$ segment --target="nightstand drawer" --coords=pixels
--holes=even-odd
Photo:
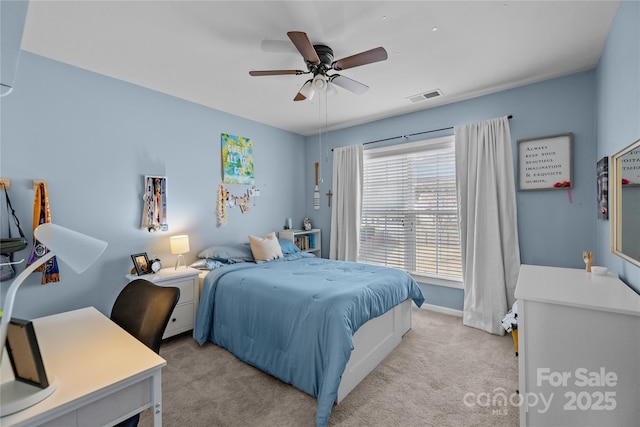
[[[170,268],[165,268],[156,273],[143,276],[143,278],[160,286],[177,287],[180,291],[180,297],[162,337],[166,338],[190,330],[194,328],[196,314],[199,301],[199,276],[202,271],[187,267],[178,269]],[[133,280],[141,277],[128,274],[126,279]]]
[[[167,337],[178,333],[193,329],[193,320],[194,306],[193,301],[189,303],[180,305],[175,308],[168,323],[163,337]]]
[[[186,281],[176,283],[168,284],[161,284],[164,286],[172,286],[180,288],[180,296],[177,304],[179,305],[185,303],[190,302],[194,300],[194,291],[193,280],[190,280],[185,282]]]

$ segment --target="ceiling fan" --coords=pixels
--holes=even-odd
[[[330,70],[339,71],[388,59],[386,49],[379,47],[366,51],[335,61],[332,49],[325,45],[312,45],[306,33],[297,31],[290,31],[287,35],[305,60],[307,71],[299,70],[281,70],[249,71],[250,76],[292,75],[313,74],[313,78],[306,81],[294,98],[294,102],[312,98],[317,90],[324,90],[330,82],[357,94],[361,94],[367,91],[369,87],[361,83],[339,74],[327,74]]]

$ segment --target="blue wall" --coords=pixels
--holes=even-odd
[[[596,72],[597,94],[597,157],[611,156],[640,138],[640,2],[634,1],[621,2]],[[640,268],[610,253],[610,225],[608,221],[596,221],[596,263],[608,267],[640,294]],[[640,210],[635,215],[640,221]]]
[[[516,193],[521,257],[523,263],[583,268],[582,251],[595,249],[594,227],[596,207],[595,157],[596,153],[594,117],[595,113],[594,71],[589,71],[469,100],[333,132],[323,137],[323,169],[330,171],[332,167],[332,156],[326,156],[326,148],[365,142],[483,120],[511,114],[510,124],[514,161],[514,176],[517,176],[517,140],[571,132],[573,136],[573,172],[572,204],[566,190],[525,191]],[[439,305],[462,310],[462,293],[457,289],[438,289],[423,287],[429,301],[432,294]],[[321,204],[321,211],[312,217],[313,222],[322,228],[325,236],[323,253],[328,254],[330,213],[325,204]],[[307,163],[311,164],[318,156],[318,143],[316,138],[308,138]],[[331,184],[331,174],[324,174],[324,181],[319,191],[325,194]],[[428,134],[428,138],[439,136],[445,132]],[[308,193],[308,205],[312,203]],[[306,187],[313,188],[310,181]]]
[[[332,148],[513,114],[511,129],[515,163],[518,139],[573,132],[573,204],[565,190],[517,192],[517,206],[522,263],[583,268],[582,250],[594,250],[596,263],[607,267],[636,289],[640,289],[640,269],[609,253],[609,222],[596,220],[595,164],[600,157],[609,156],[640,137],[640,4],[622,1],[598,69],[448,105],[324,134],[321,155],[316,137],[305,138],[22,51],[13,93],[0,99],[1,139],[0,176],[12,179],[11,196],[25,230],[30,232],[33,201],[32,179],[45,179],[48,183],[53,222],[110,242],[106,253],[92,268],[78,276],[61,262],[62,282],[40,287],[38,274],[29,279],[18,293],[14,315],[29,318],[92,305],[107,314],[131,267],[130,254],[140,252],[159,257],[169,266],[176,261],[169,251],[168,236],[189,233],[192,247],[186,262],[193,261],[198,251],[211,244],[244,241],[249,233],[259,235],[281,228],[286,217],[292,217],[296,228],[308,216],[315,227],[323,228],[323,256],[329,254],[330,212],[324,194],[331,188]],[[221,181],[220,132],[249,137],[254,141],[256,183],[262,194],[248,214],[232,209],[226,227],[216,227],[216,190]],[[169,232],[151,234],[140,230],[142,178],[145,174],[168,176]],[[462,290],[424,284],[429,303],[462,310]],[[320,211],[313,211],[313,162],[321,162]],[[5,212],[0,226],[6,227]],[[245,190],[231,187],[233,193]],[[27,257],[27,250],[17,255]]]
[[[175,264],[175,256],[169,253],[169,235],[189,233],[191,252],[185,256],[189,264],[199,251],[214,243],[248,241],[247,234],[262,235],[281,228],[287,216],[302,217],[300,200],[306,193],[298,177],[303,175],[305,146],[303,137],[28,53],[22,51],[13,93],[1,99],[1,176],[11,180],[11,198],[26,233],[31,235],[34,192],[31,187],[33,179],[47,180],[53,222],[106,241],[110,246],[96,264],[79,276],[61,262],[61,282],[43,287],[39,285],[40,274],[33,274],[18,292],[14,316],[29,318],[91,305],[108,314],[116,296],[126,282],[125,276],[132,266],[130,254],[142,252],[161,258],[166,267]],[[255,178],[262,195],[252,201],[249,213],[241,214],[239,208],[230,209],[227,226],[216,227],[216,199],[218,186],[221,182],[220,133],[226,133],[252,138],[254,145]],[[167,176],[169,232],[149,233],[140,229],[143,175]],[[247,186],[228,186],[233,194],[242,194]],[[6,236],[6,214],[3,209],[1,226]],[[30,255],[26,249],[16,259]]]
[[[332,148],[447,127],[512,114],[510,122],[514,160],[514,174],[517,178],[517,140],[570,132],[573,136],[573,183],[571,204],[566,190],[535,191],[517,192],[518,225],[522,263],[575,268],[583,268],[582,251],[594,251],[595,265],[605,265],[633,288],[640,291],[640,269],[610,253],[610,221],[597,220],[596,183],[596,161],[604,156],[610,156],[640,137],[640,2],[622,1],[602,57],[597,69],[439,107],[328,133],[323,137],[321,162],[324,180],[320,187],[322,196],[331,188]],[[428,302],[459,310],[463,308],[463,295],[460,290],[426,284],[423,288]],[[323,254],[328,255],[330,228],[330,209],[321,202],[321,210],[310,214],[314,224],[324,229]],[[307,164],[320,160],[318,137],[308,137]],[[306,188],[313,188],[312,175],[308,170]],[[312,193],[307,191],[307,206],[312,205]],[[448,132],[438,132],[423,137],[438,137]]]

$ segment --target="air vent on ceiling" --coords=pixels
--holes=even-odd
[[[437,89],[431,91],[411,96],[407,98],[405,99],[407,99],[414,103],[442,96],[443,95],[441,90]]]

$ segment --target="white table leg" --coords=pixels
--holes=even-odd
[[[152,394],[154,427],[162,427],[162,391],[161,387],[162,383],[161,376],[161,371],[157,371],[159,372],[152,377]]]

